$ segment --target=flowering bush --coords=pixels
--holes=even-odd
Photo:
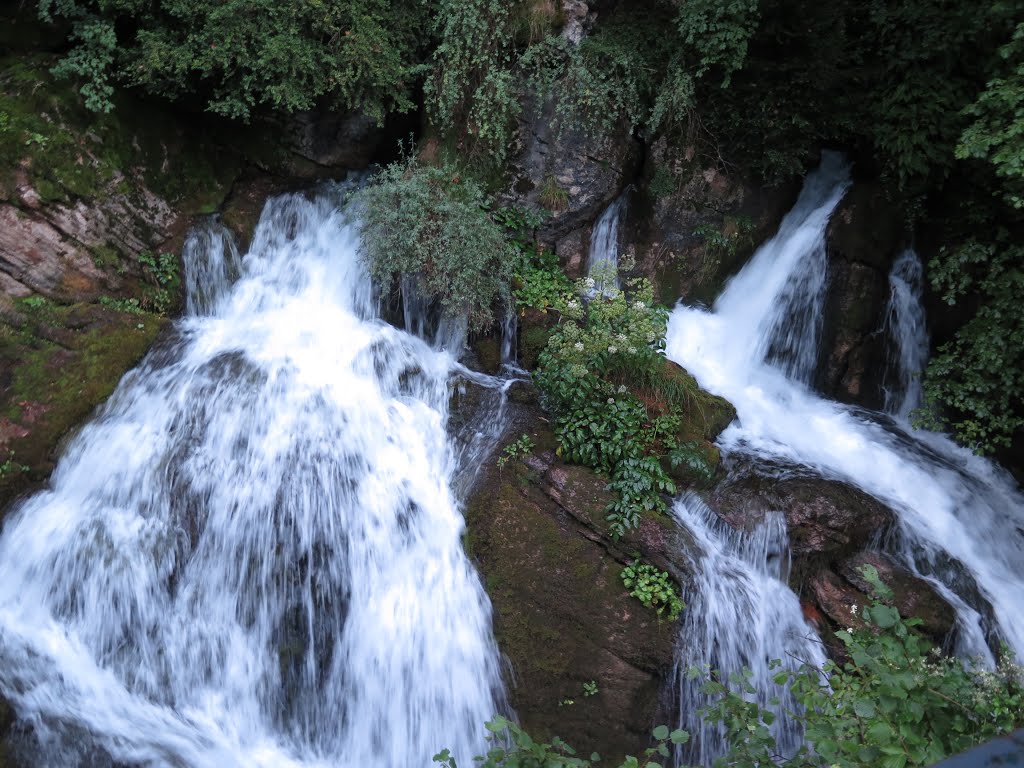
[[[547,407],[554,412],[559,452],[566,460],[592,467],[611,476],[609,487],[618,496],[607,511],[613,537],[636,525],[643,511],[662,512],[666,506],[662,494],[675,494],[676,486],[663,469],[660,456],[677,445],[669,425],[673,414],[650,414],[647,406],[623,380],[642,382],[656,380],[664,364],[663,349],[668,312],[653,304],[653,290],[646,280],[631,281],[625,290],[613,288],[615,275],[605,276],[599,293],[596,279],[589,277],[575,283],[575,293],[556,297],[555,306],[563,319],[550,336],[546,349],[541,353],[535,379],[545,396]]]

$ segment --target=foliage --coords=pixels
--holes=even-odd
[[[514,294],[517,306],[546,310],[560,304],[564,304],[573,293],[573,286],[560,267],[557,256],[553,252],[545,250],[531,250],[521,250],[514,277]]]
[[[722,722],[731,751],[714,762],[717,768],[747,768],[774,763],[797,767],[839,766],[843,768],[874,767],[899,768],[928,765],[1024,723],[1024,691],[1020,668],[1005,664],[993,673],[956,658],[943,657],[930,641],[916,632],[917,619],[904,620],[896,609],[887,603],[892,594],[879,583],[876,571],[868,565],[863,573],[876,587],[878,598],[850,620],[858,626],[837,632],[848,659],[843,665],[828,661],[824,670],[806,667],[794,672],[778,669],[777,682],[788,684],[802,708],[795,714],[803,726],[807,745],[791,756],[780,756],[769,728],[773,716],[751,700],[751,686],[744,675],[726,684],[711,680],[705,690],[717,698],[703,716]]]
[[[142,309],[165,315],[174,308],[181,284],[178,260],[174,253],[166,252],[156,255],[143,251],[138,257],[138,261],[149,284],[144,289],[139,305]]]
[[[601,759],[597,753],[592,753],[588,759],[576,757],[575,750],[558,737],[554,737],[550,744],[536,742],[518,725],[501,716],[495,716],[486,726],[491,747],[486,754],[475,758],[478,768],[589,768]],[[689,737],[685,731],[677,730],[671,731],[664,725],[654,728],[652,734],[655,745],[643,752],[641,759],[627,755],[617,768],[661,768],[661,764],[655,760],[669,757],[671,745],[685,744]],[[445,749],[432,758],[443,768],[458,768],[449,750]]]
[[[623,569],[621,576],[624,586],[631,590],[630,594],[635,597],[645,606],[656,610],[659,617],[664,615],[670,622],[676,620],[683,609],[684,605],[669,574],[648,564],[635,563]]]
[[[15,451],[9,451],[4,461],[0,462],[0,481],[17,473],[25,473],[30,471],[30,467],[15,461]]]
[[[432,56],[433,69],[424,86],[428,113],[438,128],[455,136],[461,149],[486,162],[499,166],[505,158],[514,128],[514,122],[521,108],[514,69],[513,4],[502,0],[440,0],[435,22],[439,43]]]
[[[975,101],[964,109],[964,115],[973,120],[963,132],[956,149],[956,156],[961,159],[970,158],[987,161],[1006,185],[1005,199],[1015,208],[1024,208],[1024,22],[1017,25],[1010,42],[998,49],[998,57],[1002,60],[997,67],[997,76],[990,80]]]
[[[507,301],[517,251],[506,239],[503,228],[487,214],[488,201],[481,187],[471,179],[463,177],[450,166],[435,167],[418,163],[413,156],[385,167],[359,195],[362,205],[362,230],[361,254],[375,278],[386,286],[400,275],[409,276],[425,297],[436,302],[447,316],[468,316],[471,330],[481,329],[493,323],[492,305],[498,300]]]
[[[564,211],[568,204],[568,193],[560,187],[557,181],[554,177],[549,175],[544,180],[541,186],[538,199],[544,207],[553,212]]]
[[[82,80],[81,92],[91,110],[110,111],[114,84],[140,88],[149,93],[171,99],[197,97],[209,112],[246,120],[260,107],[289,112],[310,109],[322,101],[344,110],[358,109],[380,120],[389,111],[412,109],[411,93],[417,76],[427,5],[416,0],[393,3],[382,0],[314,0],[300,4],[262,0],[166,0],[153,4],[130,0],[39,0],[40,16],[47,21],[57,15],[72,21],[71,48],[54,72]]]
[[[504,467],[509,461],[525,456],[532,452],[535,446],[529,435],[523,434],[519,438],[508,445],[503,449],[502,454],[497,461],[497,466],[500,468]]]
[[[661,382],[665,361],[662,353],[668,311],[653,304],[653,290],[646,280],[629,281],[626,290],[607,288],[595,295],[596,279],[589,277],[576,283],[576,296],[559,297],[555,304],[562,318],[539,357],[535,379],[544,396],[546,407],[554,413],[558,452],[565,460],[589,466],[610,476],[609,487],[616,495],[606,514],[614,537],[637,525],[644,512],[663,512],[666,507],[663,495],[676,493],[677,488],[662,466],[662,455],[677,447],[678,414],[669,405],[661,412],[651,411],[626,382],[635,386]],[[613,274],[604,281],[609,286],[615,283]]]
[[[107,296],[100,296],[98,300],[99,304],[109,309],[127,314],[144,315],[146,312],[142,307],[138,298],[115,298]]]
[[[708,277],[716,271],[723,260],[732,261],[742,250],[750,248],[754,245],[753,238],[756,226],[753,220],[745,216],[736,216],[727,221],[722,230],[708,224],[700,225],[694,229],[694,234],[703,238],[705,246],[702,267],[702,277]]]
[[[1024,247],[1016,245],[1004,231],[992,243],[973,239],[954,249],[944,249],[928,266],[933,287],[948,305],[974,300],[978,308],[951,340],[939,348],[926,369],[924,384],[925,397],[930,409],[924,416],[924,424],[935,427],[951,426],[960,441],[980,453],[989,453],[997,449],[1011,447],[1015,434],[1024,428],[1024,409],[1019,394],[1024,386],[1024,317],[1019,310],[1020,298],[1024,293]]]

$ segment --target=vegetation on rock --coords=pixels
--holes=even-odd
[[[390,286],[400,275],[412,280],[424,297],[437,302],[445,313],[453,317],[467,315],[472,330],[492,324],[494,302],[507,300],[516,251],[506,239],[504,229],[488,215],[488,200],[481,186],[451,166],[431,166],[410,157],[387,166],[361,193],[362,255],[374,276],[385,286]]]

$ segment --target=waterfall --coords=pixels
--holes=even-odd
[[[740,339],[747,347],[735,351],[745,359],[757,362],[768,361],[796,381],[808,383],[814,374],[817,361],[827,274],[825,231],[830,216],[849,186],[849,169],[840,154],[826,151],[820,168],[809,176],[794,207],[783,220],[778,233],[757,251],[749,264],[731,282],[729,288],[717,299],[715,313],[736,317],[736,322],[750,328]]]
[[[705,676],[690,678],[689,669],[718,672],[723,682],[747,669],[759,704],[778,713],[772,728],[781,755],[793,755],[801,744],[802,732],[790,714],[800,707],[787,686],[774,683],[773,678],[780,670],[770,667],[772,660],[780,660],[784,669],[797,670],[802,662],[819,667],[826,662],[819,637],[804,619],[798,598],[786,585],[789,567],[789,545],[785,522],[780,512],[769,515],[753,532],[738,532],[722,522],[699,498],[691,495],[677,500],[672,511],[679,524],[689,532],[699,553],[693,564],[694,580],[684,597],[686,605],[674,673],[679,692],[680,726],[691,734],[691,741],[680,756],[686,764],[709,765],[728,750],[723,723],[703,720],[699,711],[711,701],[701,690]]]
[[[504,705],[488,600],[459,543],[464,526],[456,487],[464,469],[479,461],[481,432],[460,446],[446,434],[451,373],[461,368],[443,344],[431,345],[378,319],[372,283],[357,259],[358,227],[341,206],[337,189],[314,199],[292,194],[267,202],[249,253],[236,265],[227,235],[213,224],[193,234],[185,251],[191,313],[146,357],[67,447],[48,488],[25,501],[8,517],[0,543],[0,688],[39,737],[38,765],[83,765],[81,745],[98,745],[120,763],[189,767],[424,766],[445,745],[467,766],[485,745],[483,723]],[[476,373],[476,383],[499,393],[504,383]],[[493,437],[501,413],[489,413]]]
[[[813,394],[802,383],[804,368],[790,373],[764,361],[763,351],[776,343],[777,332],[821,298],[808,296],[806,305],[795,306],[787,299],[784,318],[781,298],[797,295],[789,289],[810,252],[822,249],[825,224],[846,186],[846,170],[832,158],[826,157],[821,168],[808,178],[803,193],[774,238],[761,247],[749,264],[729,283],[711,312],[679,305],[671,314],[666,346],[668,356],[692,372],[703,387],[732,401],[739,417],[718,439],[724,453],[745,453],[764,460],[801,465],[825,477],[847,481],[888,504],[898,516],[897,555],[910,570],[930,580],[957,610],[957,652],[991,662],[990,647],[1004,640],[1020,659],[1024,656],[1024,498],[1007,472],[959,447],[944,436],[917,430],[886,416],[832,402]],[[799,357],[817,358],[817,349],[798,349]]]
[[[215,218],[211,217],[190,230],[183,246],[182,259],[186,266],[184,271],[186,286],[186,315],[210,315],[216,310],[220,301],[241,273],[241,259],[233,237],[228,229]]]
[[[884,328],[889,346],[886,375],[884,385],[884,411],[906,421],[912,410],[921,405],[921,374],[927,362],[929,341],[922,302],[923,290],[923,268],[920,258],[912,248],[902,253],[894,263],[889,276],[890,295],[886,312]]]
[[[618,262],[619,252],[618,233],[620,220],[626,205],[627,192],[625,191],[606,208],[597,221],[592,232],[588,254],[586,274],[594,279],[595,285],[589,295],[594,296],[609,289],[618,288],[620,284],[618,276]],[[614,279],[614,285],[608,284]]]

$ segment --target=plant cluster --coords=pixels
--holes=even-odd
[[[24,464],[19,463],[15,461],[15,451],[10,451],[4,461],[0,462],[0,481],[17,473],[24,473],[29,471],[30,467]]]
[[[178,298],[181,282],[178,259],[173,253],[167,252],[154,255],[148,252],[139,253],[138,261],[148,282],[138,303],[141,309],[164,315],[173,310]]]
[[[471,179],[463,177],[454,167],[423,165],[411,156],[386,167],[360,192],[362,233],[361,255],[374,277],[383,285],[390,286],[401,274],[413,280],[422,295],[437,303],[445,314],[454,317],[467,316],[471,331],[487,327],[493,322],[493,305],[498,301],[507,302],[517,250],[507,239],[503,227],[488,215],[489,202],[481,186]]]
[[[525,456],[532,452],[535,446],[529,435],[523,434],[517,439],[505,447],[497,461],[498,468],[503,468],[508,462]]]
[[[197,99],[210,112],[245,120],[261,108],[285,112],[308,110],[323,102],[345,110],[359,110],[381,121],[388,112],[410,110],[414,105],[411,97],[422,65],[423,29],[428,26],[428,5],[412,0],[397,4],[383,0],[315,0],[303,3],[242,0],[165,0],[159,3],[125,2],[121,0],[39,0],[39,13],[44,20],[60,17],[71,22],[71,48],[54,71],[81,80],[81,93],[91,110],[110,112],[115,85],[131,86],[168,99]]]
[[[588,759],[577,757],[574,749],[557,736],[553,737],[551,743],[537,742],[517,724],[501,716],[496,716],[485,725],[492,746],[485,755],[474,758],[478,768],[588,768],[601,759],[597,753],[592,753]],[[667,726],[659,725],[651,733],[656,744],[642,753],[641,758],[627,756],[617,768],[660,768],[660,764],[652,761],[662,758],[669,758],[672,747],[685,744],[690,736],[683,730],[669,730]],[[443,768],[457,768],[457,762],[448,749],[444,749],[432,758]]]
[[[638,599],[644,606],[654,609],[660,618],[664,615],[670,623],[676,620],[685,606],[671,577],[668,573],[649,564],[635,563],[624,568],[621,574],[621,580],[632,596]]]
[[[675,482],[668,476],[661,459],[669,453],[687,450],[677,440],[681,417],[680,407],[689,393],[677,391],[677,384],[666,378],[663,350],[668,311],[653,304],[653,290],[646,280],[629,281],[626,290],[608,287],[592,296],[598,281],[590,276],[576,283],[576,293],[561,297],[554,303],[561,317],[538,361],[535,379],[544,396],[546,407],[554,413],[558,452],[564,459],[596,469],[610,476],[609,487],[617,496],[606,512],[611,531],[617,538],[628,528],[636,526],[643,512],[663,512],[666,508],[664,496],[676,493]],[[636,387],[655,395],[661,406],[653,408],[642,400]],[[614,276],[605,276],[604,285],[615,285]]]

